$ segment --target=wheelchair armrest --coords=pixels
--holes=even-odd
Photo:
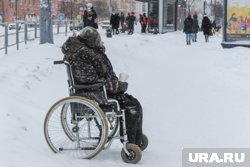
[[[80,85],[76,84],[72,86],[73,88],[78,90],[81,89],[95,89],[100,88],[105,84],[103,83],[97,83],[93,84],[82,84]]]

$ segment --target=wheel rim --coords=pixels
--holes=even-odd
[[[81,158],[86,158],[90,159],[97,155],[102,149],[107,140],[107,123],[102,110],[91,101],[82,97],[72,96],[58,101],[51,107],[46,116],[44,126],[44,132],[46,140],[50,148],[56,153],[60,152],[61,153],[69,154],[74,157]],[[85,113],[82,117],[83,119],[74,123],[70,122],[71,120],[71,115],[69,119],[69,115],[72,113],[69,111],[71,103],[78,103],[87,107],[93,112]],[[73,133],[74,126],[79,127],[79,131]]]
[[[129,160],[134,160],[136,158],[136,154],[133,150],[129,150],[127,151],[131,154],[130,155],[126,155]]]

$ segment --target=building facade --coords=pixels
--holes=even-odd
[[[146,3],[148,3],[148,16],[149,20],[148,25],[149,30],[157,28],[160,34],[161,33],[165,33],[171,31],[175,31],[177,28],[177,8],[178,0],[136,0]]]
[[[81,20],[81,16],[83,8],[86,3],[92,3],[96,10],[98,14],[98,19],[105,19],[109,18],[112,12],[122,12],[126,13],[131,12],[136,12],[136,0],[51,0],[51,4],[52,18],[56,20],[59,13],[63,13],[67,19],[71,19],[75,20],[76,19]],[[39,20],[40,10],[40,0],[17,0],[17,15],[16,12],[16,5],[15,0],[0,0],[0,22],[8,22],[6,23],[12,22],[16,20],[37,21]]]
[[[40,0],[17,0],[17,3],[15,3],[15,0],[1,0],[0,7],[0,13],[1,19],[0,21],[8,23],[12,22],[16,20],[36,21],[39,21],[40,9]],[[60,7],[59,5],[61,0],[52,0],[52,9],[51,7],[52,13],[52,17],[56,17],[59,11]]]

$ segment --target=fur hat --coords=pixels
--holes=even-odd
[[[79,39],[80,37],[80,40],[84,42],[87,46],[92,47],[99,47],[101,42],[101,38],[99,33],[95,28],[88,26],[84,28],[80,31],[80,32],[78,36]]]

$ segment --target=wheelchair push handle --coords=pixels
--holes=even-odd
[[[64,60],[57,60],[59,61],[55,61],[52,63],[56,65],[57,64],[64,64]]]

